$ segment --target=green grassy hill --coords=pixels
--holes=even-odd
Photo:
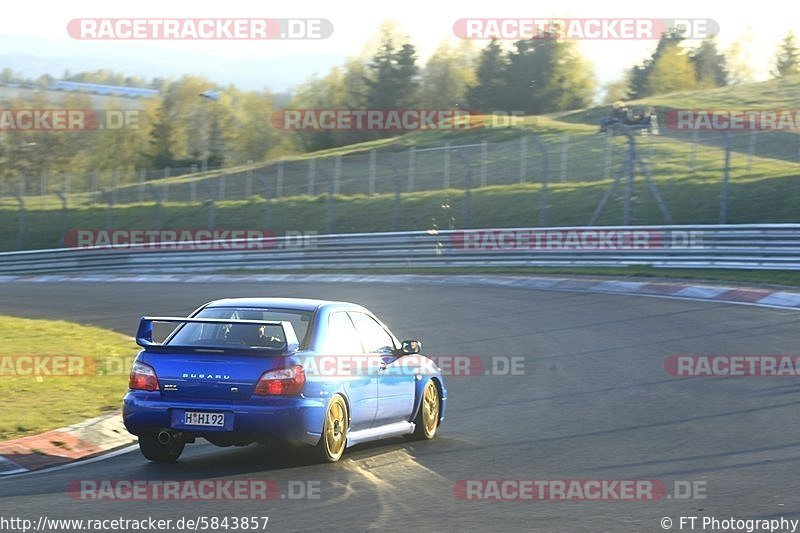
[[[334,202],[333,232],[390,230],[396,185],[402,190],[399,229],[420,229],[474,226],[535,226],[539,216],[539,197],[546,168],[550,191],[547,224],[586,224],[615,176],[624,173],[628,146],[626,137],[598,134],[596,125],[607,106],[546,116],[527,117],[515,127],[491,127],[491,119],[486,117],[487,127],[463,131],[425,131],[298,156],[283,161],[283,197],[271,201],[270,228],[278,234],[286,230],[326,231],[325,200],[339,159],[341,176]],[[167,198],[161,210],[161,228],[204,228],[210,225],[209,197],[218,200],[213,223],[218,228],[260,228],[264,226],[263,190],[276,197],[278,164],[271,162],[229,169],[225,173],[215,172],[150,181],[146,190],[135,184],[117,188],[111,226],[119,228],[154,228],[159,224],[152,189],[160,190]],[[729,222],[800,222],[800,135],[796,132],[733,133],[731,137]],[[677,223],[716,223],[719,219],[719,198],[724,164],[723,135],[705,132],[696,137],[662,127],[660,136],[636,136],[636,146]],[[654,105],[660,110],[688,108],[776,109],[800,107],[800,76],[789,79],[703,91],[675,93],[630,103],[635,106]],[[58,247],[61,240],[60,203],[54,194],[26,196],[24,248]],[[78,193],[70,195],[67,228],[104,228],[109,217],[105,202],[96,195]],[[651,224],[663,222],[641,173],[637,172],[633,201],[633,222]],[[6,196],[0,204],[0,250],[16,249],[19,218],[15,200]],[[598,223],[621,224],[622,187],[618,188]],[[465,221],[462,205],[466,185],[470,177],[473,188],[471,218]],[[452,148],[449,156],[450,174],[446,184],[443,146],[448,142]],[[409,190],[410,149],[414,148],[413,190]],[[370,162],[374,162],[374,194],[369,194]],[[315,178],[309,188],[309,173]]]
[[[670,93],[627,102],[632,107],[654,107],[661,118],[670,110],[685,109],[726,110],[789,110],[800,111],[800,75],[768,81],[711,89]],[[783,160],[794,163],[800,162],[800,131],[796,130],[757,132],[754,149],[759,157]],[[660,137],[685,142],[696,141],[705,146],[723,147],[724,135],[718,132],[701,132],[695,137],[691,132],[671,130],[662,126]],[[596,125],[601,117],[609,112],[609,106],[598,106],[592,108],[549,115],[553,119],[574,124]],[[751,138],[748,132],[731,134],[730,145],[733,151],[746,154],[750,149]]]

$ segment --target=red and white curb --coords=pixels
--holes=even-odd
[[[0,276],[0,283],[94,282],[103,283],[149,282],[154,283],[226,283],[230,282],[265,283],[275,282],[310,283],[352,283],[367,284],[374,283],[462,286],[484,286],[553,291],[580,292],[633,295],[747,305],[772,308],[800,310],[800,292],[753,287],[703,284],[675,281],[628,281],[572,277],[489,276],[481,275],[419,275],[415,274],[393,275],[317,274],[252,274],[248,275],[202,274],[150,274],[146,275],[77,274],[65,275]]]
[[[90,419],[65,427],[30,436],[0,442],[0,476],[22,473],[62,465],[102,454],[109,451],[135,442],[136,438],[128,433],[122,423],[121,413],[117,412]]]

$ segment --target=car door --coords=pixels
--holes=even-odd
[[[411,414],[413,409],[415,390],[415,378],[412,372],[403,371],[402,364],[397,355],[394,338],[378,321],[366,313],[351,311],[349,314],[354,324],[366,353],[381,359],[381,365],[378,377],[378,406],[374,424],[376,426],[407,420]]]
[[[378,365],[354,365],[351,360],[332,365],[333,361],[327,360],[321,364],[320,368],[334,368],[334,375],[329,375],[329,371],[323,371],[322,379],[331,380],[339,380],[343,382],[349,399],[351,415],[351,430],[355,431],[370,428],[376,415],[378,402]],[[325,352],[322,358],[341,358],[356,359],[365,357],[364,351],[359,335],[346,311],[332,312],[328,318],[328,333]],[[348,369],[348,375],[339,375],[340,369]]]

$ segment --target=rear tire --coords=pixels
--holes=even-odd
[[[157,439],[156,434],[147,434],[138,437],[139,448],[143,456],[150,461],[160,463],[165,463],[174,462],[179,458],[183,451],[185,446],[185,442],[181,440],[174,440],[167,444],[161,444]]]
[[[415,427],[413,438],[417,440],[429,440],[435,437],[439,427],[440,407],[441,406],[439,389],[435,381],[431,378],[425,386],[418,413],[414,421]]]
[[[316,454],[317,458],[325,462],[337,462],[343,454],[346,448],[349,417],[346,403],[341,395],[334,395],[326,410],[322,433],[320,440],[316,447]]]

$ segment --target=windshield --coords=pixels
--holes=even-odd
[[[232,348],[237,347],[275,349],[282,349],[285,345],[286,341],[283,329],[278,325],[238,324],[214,324],[189,323],[179,326],[164,344],[175,346],[198,346],[214,348]],[[203,318],[268,321],[275,322],[287,321],[291,323],[299,340],[303,341],[306,336],[312,313],[307,311],[276,309],[262,309],[250,308],[214,307],[201,310],[194,318]],[[306,344],[301,341],[301,347]]]

